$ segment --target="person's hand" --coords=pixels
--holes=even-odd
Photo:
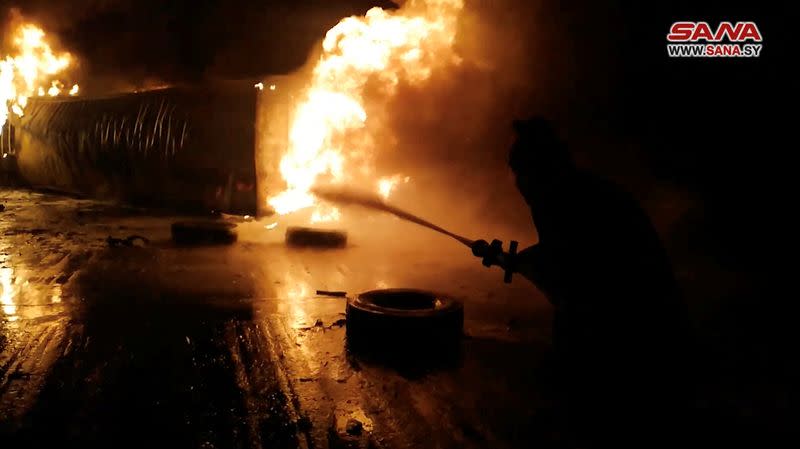
[[[482,239],[474,242],[471,246],[472,251],[475,256],[483,259],[482,264],[487,267],[495,265],[503,266],[504,254],[500,240],[494,240],[491,244]]]
[[[472,251],[473,255],[477,257],[484,258],[491,254],[491,246],[487,241],[483,240],[478,240],[473,242],[471,246]]]

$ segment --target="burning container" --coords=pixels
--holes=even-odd
[[[21,178],[31,186],[104,198],[111,198],[148,206],[167,207],[188,212],[206,212],[213,210],[252,215],[257,211],[255,159],[257,89],[251,83],[239,82],[163,89],[98,98],[62,97],[53,98],[32,97],[22,117],[11,114],[8,131],[13,133],[14,149]]]

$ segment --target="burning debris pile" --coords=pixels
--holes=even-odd
[[[12,51],[0,61],[0,121],[0,134],[11,112],[22,118],[29,98],[33,96],[56,96],[64,94],[77,95],[79,91],[79,84],[73,84],[68,90],[65,84],[58,78],[74,65],[74,58],[69,52],[55,52],[48,41],[45,33],[42,29],[31,23],[20,23],[11,34]]]
[[[463,0],[410,0],[401,9],[392,12],[373,7],[364,17],[351,17],[344,19],[327,33],[323,42],[321,53],[295,111],[290,129],[288,148],[280,163],[280,172],[286,183],[286,190],[268,199],[269,206],[281,215],[305,209],[312,209],[311,222],[338,221],[341,215],[338,208],[321,206],[310,190],[319,183],[372,185],[384,199],[388,199],[399,183],[411,181],[409,177],[398,174],[382,177],[376,173],[373,164],[373,150],[380,146],[376,137],[380,132],[382,113],[401,85],[419,86],[426,82],[437,69],[459,64],[461,60],[454,50],[457,22],[463,7]]]

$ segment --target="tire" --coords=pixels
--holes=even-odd
[[[177,222],[172,224],[171,230],[173,242],[178,245],[183,246],[210,245],[228,245],[237,241],[237,235],[235,231],[236,225],[231,223],[216,221],[188,221],[186,222]]]
[[[419,353],[428,350],[436,351],[442,348],[449,348],[460,343],[463,332],[463,323],[464,319],[463,306],[460,302],[448,297],[425,291],[412,289],[386,289],[369,291],[348,300],[346,315],[348,345],[352,348],[378,349],[382,351]]]
[[[294,247],[336,248],[344,248],[347,244],[347,233],[343,231],[328,230],[300,227],[287,227],[285,238],[287,245]]]

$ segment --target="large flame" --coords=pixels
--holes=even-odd
[[[36,95],[41,96],[47,95],[56,96],[64,93],[65,85],[55,77],[67,70],[73,64],[73,56],[68,52],[55,53],[47,41],[45,32],[34,24],[25,23],[16,27],[13,33],[13,53],[0,60],[0,134],[10,112],[22,117],[29,97]],[[74,84],[69,91],[70,95],[76,95],[79,89],[78,85]]]
[[[289,135],[289,147],[280,164],[280,171],[287,185],[286,190],[268,199],[269,205],[281,215],[313,206],[312,221],[338,220],[340,215],[337,209],[322,210],[309,190],[318,182],[341,182],[359,176],[371,178],[381,196],[388,198],[403,177],[396,175],[375,179],[369,160],[373,149],[372,140],[366,130],[368,118],[365,102],[367,88],[371,99],[380,98],[385,102],[392,97],[400,83],[417,85],[428,80],[436,69],[449,64],[457,64],[460,60],[453,50],[458,16],[463,6],[463,0],[411,0],[402,8],[394,13],[373,7],[364,17],[352,17],[344,19],[328,32],[322,44],[322,55],[313,70],[309,86],[295,112]]]

